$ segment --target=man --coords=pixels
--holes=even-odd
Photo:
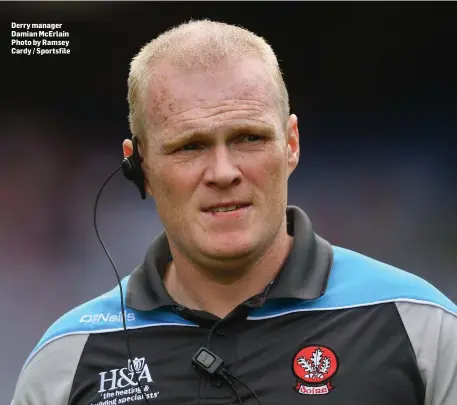
[[[125,158],[139,153],[142,179],[136,184],[154,199],[164,229],[151,246],[144,261],[122,284],[127,310],[128,348],[123,329],[119,287],[65,314],[47,332],[28,359],[19,378],[12,405],[96,405],[157,403],[164,404],[252,404],[449,405],[457,404],[457,307],[435,288],[419,278],[349,250],[330,245],[313,231],[310,221],[300,208],[287,206],[287,180],[298,164],[300,150],[297,117],[289,113],[288,95],[274,53],[264,40],[241,28],[205,20],[190,22],[169,30],[144,47],[132,61],[129,82],[130,123],[135,142],[124,140],[123,147]]]

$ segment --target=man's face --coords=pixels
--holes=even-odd
[[[287,127],[281,120],[275,97],[276,93],[270,78],[259,60],[249,59],[216,75],[202,73],[189,75],[178,71],[165,62],[158,68],[154,83],[159,83],[149,90],[147,101],[147,112],[154,125],[148,134],[147,149],[142,151],[148,192],[152,195],[171,244],[190,260],[199,263],[210,264],[222,260],[235,263],[243,258],[257,256],[273,242],[284,219],[287,202],[287,180],[298,162],[298,132],[295,115],[290,117]],[[220,208],[228,205],[237,207],[234,211],[220,212]]]

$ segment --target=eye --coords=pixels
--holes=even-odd
[[[262,136],[254,135],[245,135],[241,137],[240,140],[249,142],[250,143],[262,140],[263,138]]]
[[[186,151],[194,151],[200,148],[200,145],[196,143],[192,143],[190,144],[184,145],[181,149],[181,150]]]

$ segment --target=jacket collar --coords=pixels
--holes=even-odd
[[[315,234],[308,216],[299,208],[294,206],[288,206],[286,212],[288,228],[288,233],[294,237],[292,248],[277,277],[263,292],[253,299],[261,298],[262,303],[266,300],[280,298],[291,298],[303,300],[311,300],[322,296],[325,292],[333,260],[333,250],[329,243]],[[126,299],[126,306],[135,310],[150,311],[165,306],[176,306],[177,304],[169,295],[163,283],[162,279],[167,265],[171,259],[171,253],[166,235],[163,230],[154,241],[148,250],[143,264],[136,268],[131,275],[127,284]]]

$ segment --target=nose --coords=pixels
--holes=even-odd
[[[239,184],[241,181],[241,173],[235,161],[234,157],[227,146],[220,145],[214,149],[213,152],[208,158],[207,165],[205,172],[204,179],[206,185],[215,187],[224,188]]]

